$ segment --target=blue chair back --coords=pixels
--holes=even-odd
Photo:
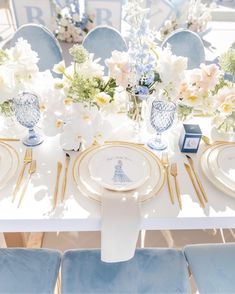
[[[109,74],[108,73],[108,69],[106,65],[105,64],[105,59],[110,58],[111,56],[112,51],[116,50],[121,51],[127,51],[127,47],[126,43],[120,33],[115,29],[111,27],[107,26],[98,26],[92,30],[88,33],[84,39],[82,44],[87,51],[91,53],[94,53],[94,57],[97,58],[101,58],[100,63],[101,65],[105,66],[105,75]]]
[[[61,48],[57,40],[51,32],[45,27],[41,25],[35,24],[27,24],[20,27],[15,33],[10,41],[5,44],[4,49],[14,46],[18,39],[21,37],[29,42],[31,46],[32,50],[38,53],[39,60],[38,64],[40,71],[50,70],[52,71],[54,64],[58,63],[63,60]],[[52,72],[53,76],[59,76]]]
[[[195,33],[189,30],[185,29],[180,29],[175,31],[166,38],[162,44],[162,48],[164,48],[169,44],[171,48],[172,53],[177,56],[181,56],[189,58],[188,59],[188,69],[199,68],[201,63],[205,63],[205,52],[203,43],[200,37]]]
[[[63,257],[62,264],[62,293],[189,293],[189,287],[187,265],[182,251],[171,249],[137,249],[134,258],[128,261],[116,263],[105,263],[101,261],[100,250],[71,250],[66,252]]]
[[[186,246],[184,250],[185,255],[189,265],[190,270],[194,278],[200,293],[224,293],[235,293],[235,244],[214,244],[192,245]]]
[[[55,286],[60,266],[61,256],[59,252],[50,250],[40,249],[0,249],[0,293],[53,293]]]

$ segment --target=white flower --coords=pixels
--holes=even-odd
[[[66,62],[63,61],[59,62],[60,63],[54,65],[53,70],[54,72],[59,74],[63,74],[65,70],[65,63]]]
[[[18,88],[15,87],[14,78],[14,73],[6,67],[4,66],[0,66],[0,104],[9,99],[13,98],[14,96],[18,94]]]
[[[127,52],[121,52],[116,50],[112,52],[112,54],[111,58],[105,60],[105,62],[109,69],[109,75],[116,80],[117,85],[121,86],[125,89],[128,85],[128,77],[130,73],[129,55],[128,54]]]
[[[95,97],[95,102],[96,102],[98,106],[102,107],[108,104],[109,104],[110,100],[111,100],[111,96],[103,92],[98,93]]]
[[[79,74],[85,78],[93,79],[91,78],[95,77],[102,77],[104,72],[104,67],[99,64],[100,59],[97,59],[93,60],[94,56],[94,54],[89,54],[89,57],[87,61],[83,63],[79,64],[77,64],[77,71]]]
[[[160,76],[160,78],[162,82],[159,86],[160,88],[165,90],[170,98],[174,98],[178,95],[179,91],[179,88],[181,83],[184,78],[184,73],[187,67],[187,58],[183,57],[179,57],[172,54],[169,47],[166,48],[159,52],[159,58],[157,62],[157,66],[156,69]]]

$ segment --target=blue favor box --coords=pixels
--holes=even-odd
[[[181,152],[192,153],[197,153],[202,135],[201,129],[200,129],[199,125],[193,124],[183,124],[183,128],[180,136],[179,143],[180,150]]]

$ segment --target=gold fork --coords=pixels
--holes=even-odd
[[[168,189],[170,197],[171,203],[174,204],[174,197],[172,187],[170,180],[169,167],[168,155],[167,152],[163,152],[162,155],[162,160],[161,160],[165,170],[166,174]]]
[[[177,169],[177,165],[176,163],[172,163],[171,166],[171,171],[170,171],[172,176],[174,177],[175,187],[177,196],[180,209],[182,209],[182,203],[181,196],[180,192],[179,187],[177,176],[178,174]]]
[[[16,195],[20,187],[24,174],[27,164],[32,162],[32,148],[27,148],[25,152],[24,161],[23,166],[18,177],[16,185],[13,193],[12,202],[14,202]]]
[[[31,178],[32,174],[36,172],[36,160],[33,160],[30,165],[30,167],[28,173],[28,177],[24,184],[20,198],[18,205],[18,209],[20,206],[22,201],[28,185]]]

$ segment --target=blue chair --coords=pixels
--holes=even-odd
[[[94,53],[94,57],[97,58],[101,58],[100,63],[101,65],[105,66],[105,75],[109,74],[108,73],[108,69],[105,64],[105,59],[110,58],[111,56],[112,51],[116,50],[121,51],[127,51],[127,47],[126,43],[120,33],[115,29],[111,27],[107,26],[98,26],[92,30],[88,33],[84,39],[82,44],[87,51],[91,53]]]
[[[191,271],[197,285],[199,292],[204,294],[209,293],[235,293],[235,244],[215,244],[193,245],[186,246],[184,249],[184,252],[189,265],[190,271]]]
[[[205,52],[203,43],[200,37],[195,33],[189,30],[185,29],[180,29],[175,31],[166,38],[162,44],[162,48],[164,48],[169,44],[171,48],[172,53],[177,56],[183,56],[188,58],[188,69],[199,68],[201,63],[205,63]]]
[[[171,249],[137,249],[134,258],[129,261],[117,263],[105,263],[101,261],[100,250],[72,250],[65,252],[62,261],[62,293],[189,293],[189,287],[187,265],[182,251]]]
[[[9,48],[15,45],[16,41],[21,37],[29,42],[31,45],[32,50],[38,53],[39,60],[38,64],[40,71],[51,70],[53,69],[54,64],[58,63],[63,60],[61,48],[57,40],[51,32],[45,27],[41,25],[35,24],[27,24],[22,26],[18,29],[10,40],[4,45],[3,49]],[[53,76],[57,77],[58,75],[52,72]]]
[[[41,249],[0,249],[0,293],[53,293],[55,286],[60,266],[61,258],[61,254],[56,251]]]

